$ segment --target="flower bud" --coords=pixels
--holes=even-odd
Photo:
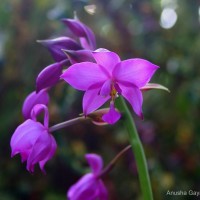
[[[11,156],[12,157],[19,153],[21,156],[22,163],[23,162],[27,161],[27,165],[26,167],[29,172],[34,172],[34,166],[37,162],[39,165],[41,170],[45,173],[44,166],[48,160],[52,158],[55,153],[57,146],[56,142],[54,138],[49,132],[48,127],[49,115],[48,110],[46,106],[42,104],[36,104],[32,110],[31,117],[31,119],[28,119],[23,123],[19,126],[17,128],[12,136],[10,143],[11,149],[12,149]],[[44,124],[41,123],[36,120],[37,115],[42,112],[40,111],[44,111]]]

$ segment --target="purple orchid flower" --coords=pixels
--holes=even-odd
[[[12,150],[11,157],[12,157],[19,153],[21,156],[22,163],[23,162],[27,161],[27,165],[26,167],[29,172],[34,172],[34,164],[39,163],[40,168],[45,174],[44,165],[45,165],[47,161],[51,159],[55,153],[57,146],[56,142],[53,136],[49,133],[48,129],[49,117],[48,109],[45,105],[41,104],[36,104],[32,110],[31,115],[31,119],[28,119],[23,123],[19,126],[17,128],[12,136],[10,144]],[[37,121],[36,117],[43,111],[44,111],[44,124],[37,122]]]
[[[136,114],[143,118],[142,109],[142,105],[143,99],[141,89],[146,85],[147,85],[154,73],[159,67],[146,60],[137,58],[121,61],[119,57],[116,53],[109,51],[105,49],[99,49],[93,52],[93,56],[97,63],[88,62],[84,62],[75,64],[68,68],[61,76],[66,82],[76,89],[80,90],[85,91],[83,99],[83,111],[85,115],[87,115],[102,106],[106,101],[110,99],[110,111],[102,116],[103,120],[111,124],[115,123],[120,117],[120,113],[115,109],[114,104],[115,100],[118,95],[122,95],[131,105]]]
[[[41,104],[48,105],[49,101],[49,96],[46,89],[42,89],[44,90],[40,90],[37,94],[35,91],[29,94],[24,101],[22,109],[22,114],[23,112],[24,119],[28,119],[31,118],[31,112],[33,108],[36,104]]]
[[[71,186],[67,194],[68,199],[71,200],[97,200],[95,199],[104,200],[108,200],[108,195],[107,190],[102,181],[98,176],[100,173],[103,167],[103,163],[102,159],[99,155],[93,154],[86,154],[85,158],[86,156],[87,161],[89,164],[92,171],[92,172],[85,175],[75,184]]]

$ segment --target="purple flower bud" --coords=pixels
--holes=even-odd
[[[27,161],[27,165],[26,167],[29,172],[34,172],[34,165],[38,163],[39,163],[40,168],[45,174],[44,166],[48,160],[52,158],[55,153],[57,146],[56,142],[53,136],[49,133],[48,129],[48,125],[49,117],[48,109],[45,105],[41,104],[36,104],[32,110],[31,117],[31,119],[28,119],[23,123],[19,126],[17,128],[12,136],[10,144],[12,150],[11,157],[12,157],[19,153],[21,156],[22,163],[23,162]],[[44,124],[41,123],[36,121],[36,116],[42,111],[44,111]]]
[[[62,73],[63,66],[68,63],[68,59],[67,61],[66,59],[61,62],[58,62],[50,65],[45,68],[41,71],[37,77],[36,82],[36,90],[37,92],[41,90],[42,89],[54,86],[59,80]]]
[[[96,43],[95,36],[91,29],[87,26],[78,20],[74,19],[62,19],[62,22],[66,25],[67,25],[70,30],[78,37],[79,37],[80,41],[81,44],[84,49],[95,50],[96,48]]]
[[[42,89],[44,90],[40,90],[37,94],[35,91],[29,94],[24,101],[22,109],[22,112],[25,119],[27,119],[31,118],[31,111],[33,107],[37,104],[41,104],[48,105],[49,101],[49,96],[46,89]]]
[[[65,59],[66,59],[66,55],[63,53],[62,49],[77,50],[79,50],[83,48],[74,40],[68,37],[58,37],[58,38],[46,40],[38,40],[38,42],[39,42],[49,50],[52,56],[56,62],[59,62]]]
[[[89,164],[92,171],[92,172],[85,175],[75,184],[71,186],[67,194],[68,199],[71,200],[97,200],[95,199],[104,200],[108,200],[108,195],[107,190],[101,179],[98,176],[102,170],[103,164],[102,158],[98,155],[94,154],[86,154],[86,158]]]
[[[79,50],[75,51],[71,50],[63,50],[64,52],[67,56],[71,64],[79,63],[82,62],[87,61],[91,62],[95,62],[94,57],[93,59],[92,52],[89,50]]]

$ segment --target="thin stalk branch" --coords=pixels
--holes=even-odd
[[[83,115],[82,117],[78,117],[64,122],[54,125],[49,128],[49,132],[51,132],[51,133],[58,130],[69,126],[72,125],[79,123],[83,121],[88,120],[88,118],[85,118]]]
[[[129,145],[126,147],[115,156],[111,161],[101,172],[97,177],[99,178],[104,176],[105,175],[110,172],[115,165],[119,158],[130,149],[131,149],[131,145]]]

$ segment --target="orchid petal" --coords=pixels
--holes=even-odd
[[[73,65],[66,70],[61,76],[62,80],[63,79],[76,89],[85,91],[86,90],[93,85],[100,85],[104,83],[107,78],[106,74],[104,72],[100,66],[94,63],[88,62],[81,62],[83,63],[78,63]]]
[[[22,163],[26,161],[27,160],[29,155],[31,151],[31,149],[28,149],[20,152],[21,160]]]
[[[29,94],[26,98],[23,104],[22,111],[23,115],[25,119],[29,119],[31,115],[31,111],[33,107],[37,104],[41,104],[48,105],[49,101],[49,96],[46,89],[42,89],[44,90],[40,90],[37,94],[35,91]]]
[[[106,122],[110,124],[114,124],[115,123],[120,119],[121,115],[118,111],[117,112],[114,106],[114,102],[113,104],[111,101],[110,108],[109,112],[103,115],[102,119]]]
[[[105,97],[110,95],[111,89],[111,85],[112,81],[110,80],[106,80],[108,81],[105,81],[101,88],[100,93],[101,96]]]
[[[77,183],[71,186],[68,191],[67,196],[69,199],[70,200],[93,200],[97,198],[98,196],[97,183],[96,179],[95,179],[93,174],[89,173],[85,175],[80,179],[79,179]]]
[[[12,157],[18,153],[26,151],[28,149],[30,149],[37,139],[40,134],[40,133],[44,131],[44,128],[41,123],[33,121],[34,120],[29,119],[27,120],[19,126],[17,128],[12,136],[10,144],[12,150],[11,157]],[[24,161],[25,158],[21,159]],[[24,156],[26,157],[25,154]]]
[[[33,172],[34,170],[34,165],[47,158],[47,156],[51,150],[51,137],[47,130],[44,130],[37,139],[27,160],[27,169],[29,172]]]
[[[95,154],[86,154],[85,157],[90,166],[90,168],[91,168],[94,175],[98,175],[102,169],[103,167],[103,161],[102,159],[99,155]]]
[[[75,51],[71,50],[63,50],[63,51],[67,56],[71,63],[72,64],[78,63],[86,61],[91,62],[95,62],[94,57],[93,59],[92,52],[89,50],[79,50]]]
[[[166,90],[164,91],[170,92],[168,88],[162,85],[154,83],[147,83],[146,85],[140,88],[140,90],[144,90],[144,91],[153,89],[157,89]]]
[[[119,94],[121,94],[122,90],[121,89],[117,83],[116,84],[115,82],[114,87],[118,93]]]
[[[87,26],[81,22],[75,19],[62,19],[62,22],[67,25],[70,30],[78,37],[80,37],[80,41],[83,48],[93,50],[96,48],[96,43],[95,36],[91,29]]]
[[[146,60],[137,58],[138,59],[131,59],[123,61],[117,64],[114,70],[113,71],[113,76],[116,81],[126,84],[126,83],[130,83],[140,88],[141,87],[145,86],[150,80],[154,73],[158,68],[159,67],[155,65]]]
[[[49,120],[49,114],[47,106],[43,104],[38,104],[34,106],[31,112],[31,119],[34,119],[32,120],[37,121],[37,116],[42,112],[44,112],[44,127],[47,128],[48,128]]]
[[[106,68],[109,73],[111,77],[112,73],[112,72],[116,65],[116,64],[120,62],[120,58],[119,57],[116,53],[108,51],[108,49],[106,52],[106,49],[103,49],[103,52],[102,50],[98,50],[93,52],[94,59],[96,60],[97,64],[98,64]]]
[[[37,91],[41,91],[40,90],[45,88],[54,86],[59,80],[60,78],[61,73],[62,75],[62,70],[63,66],[62,63],[55,63],[53,64],[52,64],[48,66],[41,71],[37,77],[36,82],[36,87]]]
[[[79,50],[83,48],[74,40],[68,37],[58,37],[58,38],[46,40],[38,40],[39,44],[40,43],[47,48],[50,52],[52,56],[56,62],[59,62],[65,59],[66,59],[66,55],[63,53],[62,49]]]
[[[131,87],[127,87],[121,84],[119,85],[122,91],[121,94],[131,105],[133,109],[138,116],[143,119],[142,109],[142,105],[143,101],[142,93],[139,89],[139,88],[133,86]]]
[[[99,193],[99,199],[102,200],[108,200],[109,199],[108,196],[108,192],[103,182],[101,181],[103,180],[99,180],[98,183],[99,187],[98,185]]]
[[[39,162],[40,168],[45,174],[44,166],[48,160],[50,160],[53,156],[54,155],[57,148],[57,144],[54,138],[51,134],[49,134],[51,142],[49,153],[46,155],[45,159],[43,159],[43,160]]]
[[[86,115],[94,111],[103,105],[110,97],[110,96],[103,97],[100,95],[99,94],[100,88],[89,88],[85,93],[83,97],[83,111],[85,115]]]
[[[104,200],[108,200],[108,193],[106,188],[101,180],[95,179],[94,175],[90,173],[89,173],[85,175],[76,183],[77,184],[72,185],[68,191],[67,196],[69,200],[94,200],[99,199]]]

